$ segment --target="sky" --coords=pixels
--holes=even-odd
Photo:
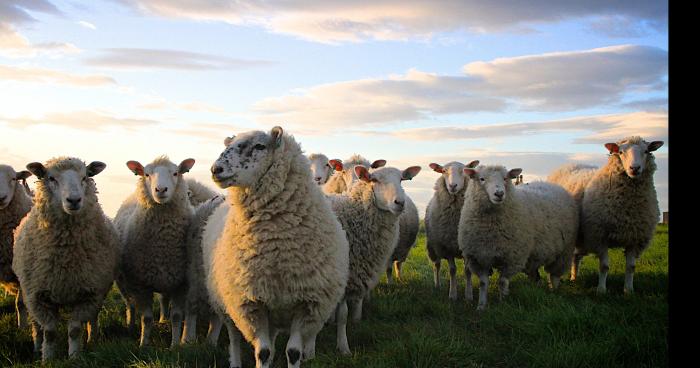
[[[357,152],[372,161],[380,158],[397,168],[419,165],[424,170],[404,187],[423,215],[438,175],[427,166],[432,162],[471,161],[522,168],[525,182],[543,179],[556,168],[570,162],[602,165],[608,160],[604,144],[632,135],[666,142],[657,152],[656,186],[661,212],[668,209],[668,2],[633,0],[548,1],[404,0],[313,1],[139,0],[1,0],[0,9],[0,162],[21,170],[27,163],[64,155],[105,162],[108,168],[95,178],[106,214],[113,217],[122,201],[135,189],[136,177],[125,167],[128,159],[147,163],[164,153],[177,163],[191,157],[197,161],[189,174],[214,188],[208,170],[224,148],[223,138],[250,130],[269,130],[278,124],[295,137],[307,153],[324,153],[330,158],[345,159]]]

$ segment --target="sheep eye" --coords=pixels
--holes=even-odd
[[[145,177],[149,177],[149,174],[144,174]]]
[[[480,181],[483,182],[486,180],[484,178],[480,178]]]
[[[178,174],[177,172],[172,175],[176,177]]]
[[[56,179],[54,178],[55,177],[49,176],[49,180],[52,182],[56,182]]]
[[[254,149],[258,150],[262,150],[266,148],[266,146],[262,144],[256,144],[254,147]]]

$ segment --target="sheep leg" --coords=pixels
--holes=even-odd
[[[238,368],[242,367],[241,346],[240,348],[242,337],[240,332],[231,319],[226,315],[224,316],[218,316],[219,326],[219,330],[222,323],[226,325],[227,330],[229,339],[229,345],[228,349],[229,353],[229,368]]]
[[[634,290],[633,289],[633,282],[634,274],[636,266],[636,256],[631,252],[625,252],[626,264],[625,276],[624,291],[625,294],[632,294]]]
[[[220,333],[222,326],[222,318],[216,313],[212,312],[210,316],[209,326],[207,334],[207,342],[213,346],[217,346],[218,341]]]
[[[560,283],[560,279],[561,275],[554,275],[551,273],[548,274],[549,280],[549,285],[552,290],[556,290],[558,287]]]
[[[598,286],[597,290],[598,294],[605,294],[607,290],[606,289],[606,282],[609,269],[609,262],[608,249],[606,248],[599,253],[599,279]]]
[[[34,347],[34,352],[37,353],[41,353],[42,349],[43,339],[43,332],[41,327],[38,322],[37,322],[33,320],[31,322],[31,331],[32,339]]]
[[[159,301],[160,307],[160,312],[159,323],[166,323],[169,317],[170,313],[170,298],[168,295],[162,294],[157,294],[157,297]]]
[[[96,338],[99,331],[98,324],[98,318],[99,317],[95,316],[94,317],[90,319],[87,323],[86,329],[87,331],[87,341],[85,341],[89,344],[93,342]]]
[[[267,312],[263,310],[257,310],[251,321],[255,321],[254,335],[252,343],[254,347],[254,351],[256,362],[256,368],[266,368],[271,367],[273,357],[274,343],[270,338],[270,329],[268,319]]]
[[[584,256],[584,254],[575,253],[573,258],[572,261],[571,270],[570,281],[575,281],[578,275],[578,273],[580,268],[581,262]]]
[[[435,290],[440,288],[440,276],[441,260],[440,260],[433,262],[434,286]]]
[[[480,281],[479,286],[479,297],[478,304],[476,309],[479,311],[485,310],[487,305],[489,281],[489,276],[487,272],[483,273],[479,273],[478,276]]]
[[[196,341],[196,336],[197,314],[195,313],[187,313],[185,318],[184,325],[182,332],[182,339],[181,343],[184,344],[188,343],[192,343]]]
[[[28,316],[26,307],[24,304],[23,299],[21,294],[21,290],[18,290],[15,301],[15,309],[16,309],[18,328],[22,329],[26,328],[28,324]]]
[[[52,323],[47,325],[42,326],[43,332],[42,355],[42,361],[45,362],[54,357],[55,353],[56,337],[57,339],[56,323]]]
[[[290,336],[288,342],[286,346],[287,366],[289,368],[300,368],[302,349],[303,351],[301,330],[302,326],[302,319],[297,316],[292,320],[290,328]]]
[[[362,318],[362,312],[363,300],[362,298],[359,298],[355,299],[350,299],[352,312],[352,317],[351,317],[353,322],[356,323],[360,322]]]
[[[336,311],[337,335],[337,348],[342,355],[350,355],[351,353],[348,342],[347,333],[347,325],[348,309],[347,300],[343,299],[338,305]]]
[[[468,266],[468,262],[465,258],[464,262],[464,266],[465,282],[466,285],[465,288],[465,299],[469,302],[473,301],[473,295],[472,274]]]
[[[458,297],[457,294],[457,282],[456,275],[457,271],[455,262],[454,258],[448,258],[449,274],[450,278],[449,283],[449,300],[456,301]]]
[[[397,260],[397,261],[394,262],[394,269],[396,276],[397,281],[401,281],[402,277],[401,276],[401,270],[402,264],[403,262]]]
[[[125,319],[127,327],[127,328],[130,332],[134,330],[135,328],[136,309],[133,303],[129,303],[131,302],[125,300]]]
[[[392,280],[392,269],[391,264],[392,264],[391,260],[390,260],[387,265],[385,272],[387,280],[387,284],[390,284]]]
[[[136,298],[136,309],[141,315],[141,330],[139,346],[141,347],[145,346],[149,344],[153,321],[152,299],[153,295],[151,293],[147,293]]]
[[[501,300],[505,298],[509,293],[509,278],[505,276],[501,275],[499,278],[499,286],[500,298]]]
[[[68,325],[68,355],[72,358],[79,352],[81,347],[82,327],[81,321],[74,318],[71,318]]]
[[[303,349],[302,360],[306,361],[315,358],[315,351],[316,337],[318,332],[315,333],[309,333],[303,336]]]
[[[177,346],[180,342],[182,337],[183,319],[183,313],[185,302],[185,293],[179,293],[172,296],[172,304],[170,312],[171,326],[171,347]],[[193,337],[196,341],[196,330],[194,327],[192,330]],[[164,295],[164,299],[171,296],[166,294]],[[196,314],[193,319],[196,321]]]

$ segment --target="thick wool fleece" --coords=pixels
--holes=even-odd
[[[323,192],[326,194],[347,194],[349,189],[345,180],[344,179],[347,170],[354,170],[354,165],[362,165],[366,167],[370,167],[371,163],[359,154],[353,154],[352,156],[343,162],[344,171],[335,171],[323,187]]]
[[[342,229],[320,189],[312,181],[309,160],[303,155],[300,147],[293,137],[285,134],[281,146],[271,152],[272,162],[253,188],[229,187],[226,205],[219,206],[206,226],[203,247],[205,260],[213,262],[204,269],[209,269],[207,284],[215,295],[210,298],[223,305],[249,343],[255,337],[260,313],[268,313],[270,328],[288,329],[292,317],[300,318],[303,336],[315,336],[343,296],[348,274],[348,242]],[[226,213],[226,219],[216,217]],[[210,242],[217,238],[215,245]]]
[[[578,206],[580,206],[582,201],[583,195],[586,187],[595,174],[598,169],[597,167],[583,164],[566,164],[550,174],[547,181],[560,185],[570,193],[574,198]]]
[[[186,242],[187,231],[195,211],[189,201],[187,192],[188,188],[185,181],[179,180],[169,201],[164,204],[157,204],[149,194],[144,183],[144,178],[140,176],[134,193],[124,201],[117,213],[114,221],[121,238],[124,248],[120,272],[117,282],[120,289],[129,300],[132,296],[149,294],[154,292],[167,293],[179,291],[186,286],[186,276],[188,261]]]
[[[505,185],[506,199],[499,205],[494,205],[489,199],[487,194],[475,180],[470,178],[470,183],[466,191],[458,232],[458,241],[464,257],[468,260],[471,270],[478,274],[489,273],[494,268],[500,271],[502,276],[509,279],[517,273],[542,265],[555,276],[560,276],[570,261],[578,228],[578,220],[576,207],[572,197],[561,187],[542,182],[516,186],[509,179]],[[502,171],[505,178],[506,170],[500,166],[479,166],[476,171],[483,172],[494,170]]]
[[[96,196],[97,191],[93,180],[88,178],[82,211],[71,216],[64,212],[60,205],[56,206],[42,179],[36,184],[35,205],[16,230],[13,267],[19,279],[24,299],[32,317],[42,326],[56,326],[59,318],[58,307],[64,307],[70,310],[74,319],[86,321],[96,318],[105,296],[111,288],[117,269],[121,249],[118,236],[111,222],[104,214]],[[60,157],[48,161],[45,166],[49,169],[74,169],[85,173],[85,165],[80,159]]]
[[[388,259],[392,252],[398,236],[399,216],[385,210],[381,210],[377,206],[372,184],[360,181],[351,190],[347,196],[336,195],[330,197],[332,208],[346,233],[350,248],[350,271],[345,295],[349,299],[361,299],[374,286],[386,267]]]
[[[220,194],[215,191],[207,186],[196,180],[192,178],[185,179],[187,184],[189,192],[188,192],[191,205],[196,208],[200,204],[204,203]]]
[[[399,229],[397,241],[392,254],[389,258],[389,262],[397,261],[401,263],[405,261],[412,247],[415,246],[420,224],[419,219],[418,211],[413,201],[406,195],[405,207],[399,218]]]
[[[32,208],[32,200],[29,196],[24,186],[18,183],[15,187],[12,202],[6,207],[0,210],[0,284],[8,294],[16,295],[19,290],[19,286],[17,278],[12,269],[14,237],[13,232],[20,222]]]
[[[426,209],[425,221],[426,239],[426,246],[430,260],[436,262],[442,259],[455,258],[462,258],[462,254],[458,244],[457,238],[461,212],[464,202],[464,197],[470,180],[465,175],[465,183],[461,190],[454,194],[450,194],[446,186],[444,176],[441,175],[437,180],[434,187],[435,192]]]
[[[611,155],[606,166],[597,171],[585,190],[582,203],[582,229],[584,240],[584,246],[581,253],[599,253],[608,248],[624,248],[626,253],[638,257],[649,245],[653,236],[659,217],[658,201],[653,179],[656,168],[655,160],[653,154],[648,154],[646,160],[646,167],[639,177],[633,179],[627,176],[618,155]]]

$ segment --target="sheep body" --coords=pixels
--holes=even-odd
[[[398,235],[394,249],[388,260],[386,272],[387,280],[391,280],[392,271],[392,263],[397,279],[401,280],[401,265],[407,258],[411,248],[415,246],[417,237],[419,231],[420,223],[417,207],[410,197],[406,194],[405,207],[399,218],[399,222]]]

